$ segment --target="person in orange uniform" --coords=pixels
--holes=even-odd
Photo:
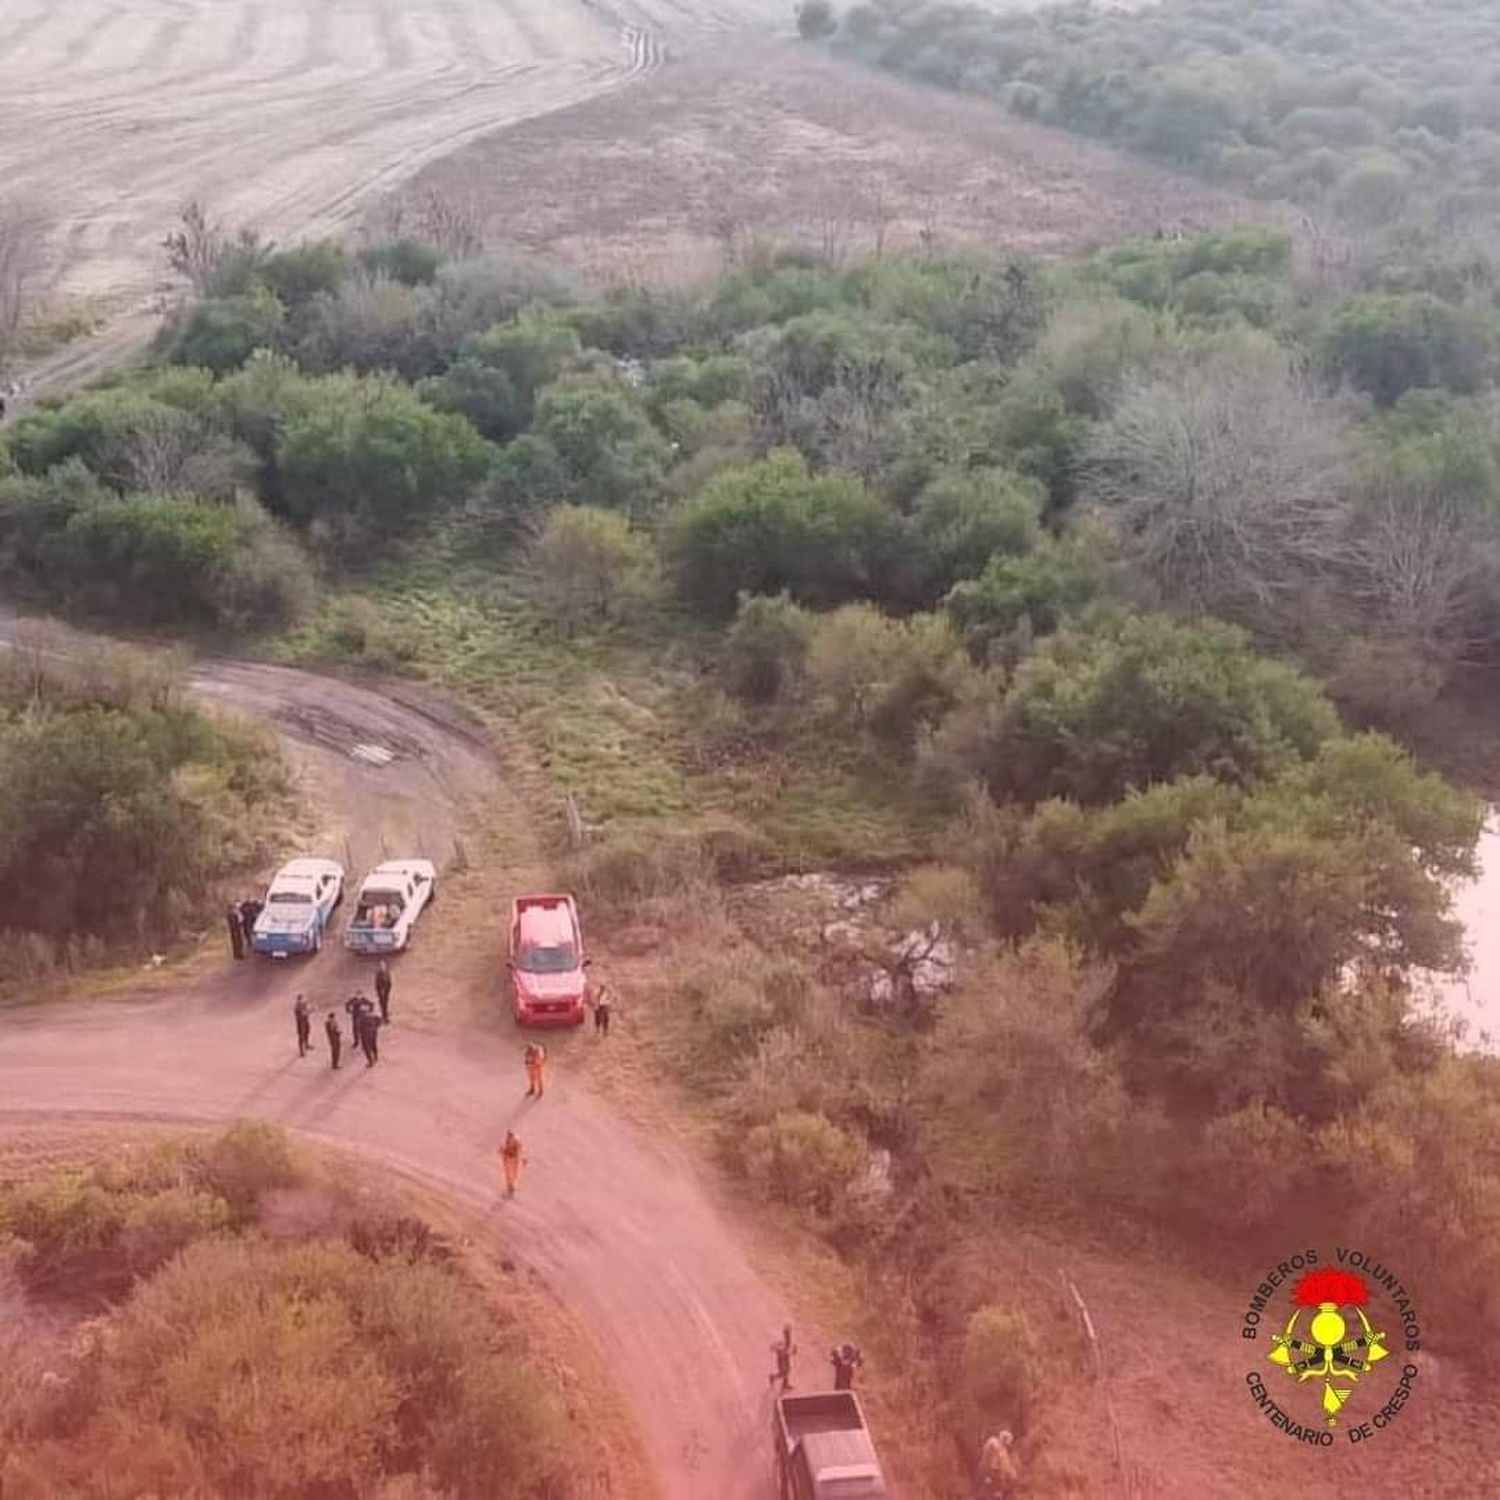
[[[527,1096],[539,1098],[544,1094],[546,1061],[547,1055],[545,1047],[538,1043],[529,1043],[524,1051],[524,1059],[528,1080]]]
[[[507,1130],[505,1138],[499,1151],[507,1198],[514,1196],[523,1163],[522,1144],[512,1130]]]

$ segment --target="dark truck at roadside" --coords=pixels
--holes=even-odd
[[[852,1390],[822,1393],[781,1395],[776,1401],[773,1422],[779,1500],[887,1500],[889,1493],[859,1399]]]

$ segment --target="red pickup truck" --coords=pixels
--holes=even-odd
[[[564,894],[541,894],[518,897],[513,903],[509,943],[509,958],[515,1018],[519,1024],[560,1026],[581,1024],[585,1018],[586,965],[576,906],[572,896]]]

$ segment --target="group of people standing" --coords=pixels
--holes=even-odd
[[[829,1357],[833,1370],[835,1391],[853,1390],[856,1371],[863,1365],[863,1356],[858,1347],[847,1341],[831,1349]],[[783,1327],[782,1337],[770,1347],[775,1360],[775,1369],[769,1378],[770,1385],[779,1383],[783,1394],[792,1390],[792,1360],[798,1351],[793,1339],[790,1325]]]
[[[242,961],[250,950],[256,922],[264,908],[264,903],[258,898],[253,897],[230,903],[226,909],[226,920],[233,957]]]
[[[390,1023],[390,1006],[393,982],[388,962],[382,958],[376,968],[374,982],[377,1001],[373,1004],[361,989],[345,1001],[344,1008],[348,1015],[352,1045],[357,1046],[365,1056],[367,1067],[373,1067],[379,1058],[378,1030]],[[304,995],[298,993],[293,1008],[299,1055],[305,1057],[311,1050],[311,1010]],[[324,1024],[331,1069],[339,1069],[343,1046],[343,1033],[336,1012],[329,1009]]]

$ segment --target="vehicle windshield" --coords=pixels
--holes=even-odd
[[[312,898],[310,893],[295,891],[273,891],[268,898],[270,904],[312,904]]]
[[[533,945],[523,948],[518,966],[525,972],[543,974],[564,973],[577,968],[577,953],[572,943],[551,946]]]

